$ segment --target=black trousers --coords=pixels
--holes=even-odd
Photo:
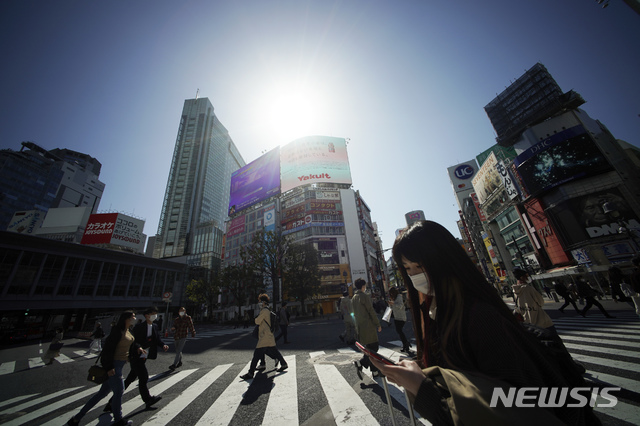
[[[593,297],[585,297],[586,303],[585,307],[582,311],[582,315],[585,315],[588,310],[593,306],[595,305],[601,312],[605,317],[609,317],[610,315],[598,301]]]
[[[287,343],[288,343],[288,325],[284,324],[280,324],[280,334],[274,339],[277,341],[282,337],[284,337],[284,342]]]
[[[270,347],[255,348],[254,352],[250,367],[249,373],[253,374],[255,371],[259,361],[264,360],[265,355],[269,356],[273,359],[278,359],[281,366],[287,365],[283,357],[279,351],[275,346]]]
[[[403,345],[403,349],[409,349],[410,345],[406,336],[403,331],[403,328],[406,322],[404,321],[400,321],[394,318],[394,322],[396,330],[401,339]]]
[[[378,370],[370,361],[368,356],[364,355],[360,361],[363,367],[368,368],[373,372],[374,371],[378,371]],[[378,352],[379,348],[379,342],[374,342],[376,343],[365,344],[364,346],[374,352]]]
[[[149,375],[146,366],[146,359],[137,359],[131,363],[131,370],[128,376],[126,377],[124,385],[125,389],[138,378],[139,384],[138,386],[141,398],[145,403],[151,399],[147,384],[149,379]]]
[[[577,313],[580,313],[580,311],[577,306],[575,302],[571,296],[563,296],[565,303],[558,309],[562,311],[563,310],[570,304],[573,306]]]

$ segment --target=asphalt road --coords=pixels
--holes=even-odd
[[[335,315],[293,322],[289,329],[290,344],[278,346],[291,368],[282,374],[275,371],[272,360],[267,360],[267,370],[248,383],[237,378],[247,371],[256,342],[250,335],[251,329],[197,325],[197,339],[189,339],[184,352],[183,366],[172,373],[167,368],[173,361],[173,348],[147,363],[152,379],[149,384],[151,391],[164,397],[153,410],[145,410],[134,384],[125,395],[125,411],[135,423],[183,425],[210,424],[236,424],[240,425],[271,424],[329,425],[337,423],[335,417],[354,424],[392,424],[381,382],[366,377],[360,382],[352,364],[361,355],[340,341],[337,336],[343,330],[342,322]],[[43,366],[39,359],[49,343],[30,342],[21,346],[3,347],[0,351],[0,424],[63,424],[98,388],[86,381],[86,372],[94,359],[84,355],[90,343],[86,340],[67,339],[60,358],[50,366]],[[557,309],[561,304],[549,301],[545,308],[553,318],[569,350],[589,371],[588,379],[612,382],[618,379],[623,385],[619,406],[600,415],[605,425],[640,424],[640,322],[630,306],[608,300],[602,303],[616,319],[606,320],[594,307],[584,319],[568,309],[562,315]],[[385,355],[400,357],[398,338],[394,328],[385,326],[379,336]],[[399,425],[410,425],[404,396],[391,386],[396,419]],[[82,424],[108,425],[112,417],[102,414],[100,405],[83,419]],[[339,416],[341,408],[349,412],[349,420]],[[405,326],[406,335],[412,336],[411,323]]]

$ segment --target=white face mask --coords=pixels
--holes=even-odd
[[[153,315],[149,315],[150,322],[151,320],[152,322],[156,320],[157,318],[157,314],[151,314]]]
[[[430,284],[427,277],[425,273],[420,273],[409,277],[413,285],[418,291],[424,294],[430,294]]]
[[[185,314],[185,312],[183,311],[181,312],[179,312],[180,317],[181,316],[184,316]]]

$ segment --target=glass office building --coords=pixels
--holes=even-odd
[[[221,258],[223,227],[228,214],[229,194],[231,174],[246,164],[227,131],[214,113],[214,109],[208,98],[197,98],[185,100],[180,122],[157,233],[153,257],[162,258],[186,256],[188,265],[210,270],[218,267]]]

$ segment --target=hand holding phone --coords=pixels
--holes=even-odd
[[[373,358],[378,361],[387,365],[396,365],[396,362],[395,362],[388,358],[376,352],[372,351],[364,346],[360,343],[356,341],[356,346],[357,348],[368,356]]]

